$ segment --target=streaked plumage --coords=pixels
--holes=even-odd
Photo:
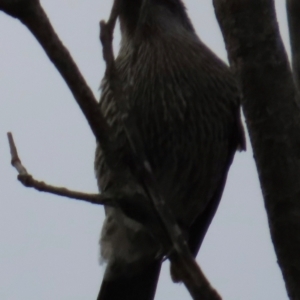
[[[180,0],[123,0],[120,18],[122,35],[121,47],[116,61],[116,65],[127,97],[126,102],[128,113],[126,117],[135,119],[145,153],[150,163],[165,198],[180,225],[190,240],[192,251],[196,254],[219,202],[226,179],[227,172],[237,148],[244,148],[244,139],[239,110],[239,95],[235,81],[227,66],[214,55],[198,38],[185,12],[183,4]],[[102,231],[101,242],[101,254],[104,260],[108,262],[104,283],[98,299],[104,300],[129,299],[151,300],[154,293],[161,256],[160,247],[139,223],[127,218],[117,208],[106,208],[107,217]],[[120,150],[119,162],[123,167],[126,180],[111,172],[106,163],[100,147],[96,151],[95,169],[101,191],[113,191],[125,187],[134,190],[142,190],[131,178],[128,164],[130,149],[124,131],[121,114],[118,110],[108,83],[104,77],[100,102],[101,110],[116,133],[115,137]],[[111,293],[113,285],[109,288],[108,283],[127,281],[126,287],[133,283],[131,279],[140,273],[139,277],[135,278],[136,292],[132,295],[119,291],[120,295]],[[145,287],[143,297],[137,293],[142,284],[137,282],[146,268],[150,268],[153,279],[148,292]]]

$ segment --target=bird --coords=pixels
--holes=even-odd
[[[114,162],[123,171],[117,174],[111,169],[101,143],[97,145],[95,159],[95,172],[100,192],[113,195],[122,192],[134,195],[144,195],[143,189],[132,174],[131,159],[131,144],[126,133],[133,130],[139,134],[132,136],[132,143],[140,145],[155,177],[159,190],[167,205],[185,236],[191,253],[196,256],[221,199],[228,172],[236,151],[245,149],[245,139],[240,110],[240,94],[236,80],[229,67],[208,48],[197,35],[182,0],[119,0],[119,17],[121,36],[120,49],[115,61],[116,70],[125,95],[123,99],[123,111],[118,108],[118,103],[108,78],[104,76],[101,85],[100,109],[114,133],[113,138],[118,151]],[[104,210],[106,215],[100,238],[100,259],[106,263],[105,272],[97,300],[153,300],[163,259],[166,255],[155,235],[138,220],[129,216],[120,208],[107,205]],[[124,120],[130,120],[131,128],[126,127]],[[172,277],[176,282],[176,273]]]

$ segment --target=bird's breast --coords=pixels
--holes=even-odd
[[[204,208],[217,187],[228,155],[228,146],[234,122],[234,116],[232,100],[231,83],[227,79],[229,72],[227,67],[222,63],[206,48],[201,48],[201,44],[185,49],[182,44],[159,44],[150,42],[138,48],[135,53],[132,49],[122,49],[116,63],[120,78],[123,86],[128,112],[127,117],[132,118],[137,129],[146,155],[153,169],[158,181],[162,192],[177,218],[188,226]],[[108,83],[104,80],[100,106],[109,123],[114,127],[117,139],[124,150],[124,157],[129,146],[126,138],[122,117]]]

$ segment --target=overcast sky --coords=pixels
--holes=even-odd
[[[77,300],[96,299],[104,269],[98,262],[98,239],[104,216],[102,207],[40,193],[23,187],[16,179],[16,172],[10,165],[10,158],[6,135],[6,131],[12,131],[24,164],[36,178],[53,184],[87,192],[97,192],[93,168],[95,140],[81,112],[64,82],[39,45],[23,25],[0,12],[0,211],[0,300],[36,299],[43,300]],[[207,235],[197,259],[211,283],[225,299],[262,300],[288,300],[269,235],[267,221],[249,141],[247,153],[238,153],[233,163],[220,207]],[[71,53],[97,98],[99,98],[99,86],[104,70],[98,38],[98,20],[107,18],[112,1],[96,0],[43,0],[42,4],[59,35]],[[211,2],[207,0],[187,0],[186,5],[198,33],[203,41],[226,61],[226,54]],[[175,299],[190,299],[183,285],[173,284],[169,278],[168,263],[165,264],[159,283],[156,300]],[[284,0],[276,0],[277,12],[283,40],[288,45]]]

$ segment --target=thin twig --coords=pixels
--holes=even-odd
[[[18,179],[24,186],[36,189],[36,190],[57,195],[74,199],[81,200],[94,204],[106,205],[110,204],[110,199],[107,197],[100,194],[91,194],[74,191],[67,189],[63,187],[58,187],[50,185],[42,181],[39,181],[35,179],[28,173],[26,169],[23,165],[19,157],[15,143],[11,132],[7,133],[11,155],[11,163],[19,173]]]
[[[28,173],[26,169],[22,164],[20,158],[19,158],[16,146],[14,142],[13,136],[11,132],[9,132],[7,133],[9,144],[11,156],[11,162],[12,166],[14,166],[20,175],[28,175]]]
[[[107,200],[107,199],[100,194],[90,194],[71,190],[67,189],[68,188],[53,186],[48,184],[42,181],[39,181],[35,179],[29,174],[25,174],[21,175],[22,174],[18,175],[18,179],[24,186],[33,188],[38,191],[43,192],[49,193],[73,199],[80,200],[91,203],[91,204],[108,205]]]
[[[113,5],[110,16],[108,21],[106,23],[104,20],[100,21],[100,39],[103,46],[102,48],[103,50],[103,58],[107,65],[106,70],[105,76],[109,78],[110,74],[106,72],[109,72],[113,69],[114,61],[113,44],[112,46],[113,38],[113,34],[117,18],[118,18],[119,12],[119,1],[115,0],[113,4]]]

